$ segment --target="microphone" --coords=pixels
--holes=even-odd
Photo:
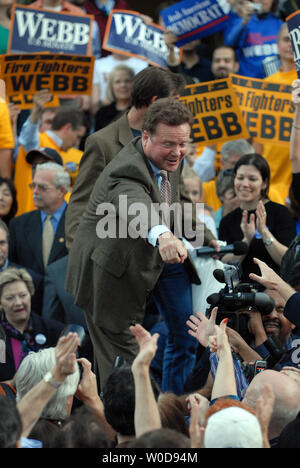
[[[223,270],[221,269],[216,269],[213,271],[213,275],[216,280],[221,283],[226,283],[225,275]]]
[[[245,255],[248,249],[248,245],[245,242],[241,241],[237,241],[232,244],[225,246],[221,246],[220,250],[218,253],[214,248],[210,247],[203,247],[196,250],[197,256],[205,255],[224,254],[228,253],[232,253],[235,255]]]

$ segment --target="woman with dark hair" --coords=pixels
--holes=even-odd
[[[10,220],[14,217],[17,211],[17,206],[18,208],[17,202],[16,191],[15,187],[13,183],[10,179],[6,178],[0,177],[0,218],[8,225]]]
[[[236,164],[233,171],[235,193],[239,202],[239,207],[221,219],[219,231],[219,238],[229,244],[242,240],[248,244],[248,251],[246,255],[239,257],[232,254],[227,254],[222,258],[222,262],[242,261],[242,280],[248,282],[250,272],[259,273],[258,267],[253,263],[253,257],[257,257],[266,263],[277,272],[279,272],[281,260],[289,245],[296,234],[295,222],[287,207],[270,201],[268,195],[270,176],[270,171],[267,161],[260,155],[255,153],[243,156]]]

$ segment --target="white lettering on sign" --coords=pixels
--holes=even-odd
[[[129,41],[130,42],[135,45],[139,45],[144,48],[150,50],[156,50],[156,52],[163,55],[168,53],[168,49],[165,43],[162,31],[156,31],[152,29],[148,28],[141,18],[137,17],[134,17],[130,15],[115,13],[113,17],[115,22],[115,26],[116,32],[119,35],[125,34],[125,42]]]
[[[82,23],[73,23],[69,21],[57,20],[45,17],[45,13],[37,13],[28,11],[28,12],[16,10],[15,14],[19,35],[20,37],[24,37],[27,32],[30,39],[34,39],[37,41],[47,41],[65,43],[71,43],[77,45],[83,45],[89,43],[89,25]]]
[[[289,34],[290,36],[293,47],[294,55],[294,60],[296,61],[300,59],[300,53],[299,49],[300,43],[300,30],[299,25],[298,27],[291,30]]]

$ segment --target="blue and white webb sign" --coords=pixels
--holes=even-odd
[[[151,23],[150,25],[145,23],[139,13],[125,10],[112,10],[109,16],[106,28],[103,44],[103,48],[113,52],[120,53],[125,55],[138,57],[145,60],[155,66],[167,67],[169,51],[164,39],[164,29],[158,25]],[[180,52],[177,47],[175,52],[180,56]]]
[[[87,55],[90,50],[90,28],[92,16],[88,15],[73,15],[44,10],[34,9],[25,6],[15,5],[12,11],[12,27],[10,33],[8,52],[21,52],[29,53],[44,52],[61,53],[76,55]]]
[[[295,67],[296,67],[298,78],[300,78],[300,10],[297,10],[286,18],[286,22],[287,22],[293,51]]]
[[[161,12],[166,28],[170,30],[179,37],[179,41],[176,44],[180,46],[199,38],[211,35],[224,28],[227,20],[230,7],[226,0],[184,0],[173,5],[161,11]]]

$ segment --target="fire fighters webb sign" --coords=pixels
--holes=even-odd
[[[34,54],[14,55],[8,54],[0,56],[1,77],[5,82],[8,95],[20,94],[27,95],[34,94],[36,91],[47,88],[51,94],[62,94],[91,94],[94,56],[70,56],[58,54],[53,55],[49,54]]]

